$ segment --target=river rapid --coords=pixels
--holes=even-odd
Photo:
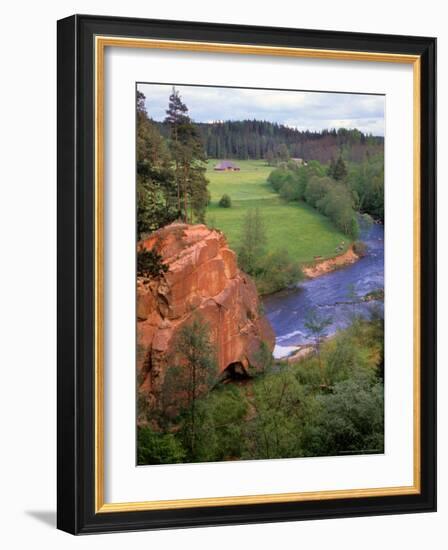
[[[322,276],[300,282],[295,288],[264,297],[263,301],[265,312],[276,334],[276,343],[274,354],[276,358],[284,357],[302,345],[310,343],[309,333],[305,326],[306,318],[310,311],[315,310],[324,316],[332,318],[332,322],[327,331],[328,336],[347,326],[355,313],[363,317],[368,317],[374,307],[383,310],[383,300],[361,301],[364,296],[373,291],[384,289],[384,225],[374,224],[368,229],[363,231],[360,237],[367,245],[367,255],[353,264]]]

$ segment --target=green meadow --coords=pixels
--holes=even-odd
[[[206,218],[209,225],[218,228],[224,232],[232,248],[238,247],[243,220],[248,209],[259,208],[266,230],[268,251],[286,249],[292,259],[301,264],[312,262],[315,256],[331,257],[337,254],[336,248],[343,243],[345,250],[350,243],[349,238],[335,228],[330,220],[303,202],[286,202],[275,193],[267,181],[268,176],[273,168],[266,165],[265,161],[241,160],[234,161],[240,168],[240,172],[216,172],[213,168],[218,161],[211,158],[208,162],[207,175],[211,197],[211,202],[207,210]],[[228,194],[232,201],[232,208],[218,207],[218,202],[223,194]]]

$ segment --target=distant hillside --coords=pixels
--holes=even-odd
[[[301,131],[279,124],[265,121],[253,120],[229,121],[209,123],[196,123],[204,143],[207,156],[211,158],[260,159],[275,156],[285,147],[291,157],[309,160],[316,160],[325,163],[338,156],[342,148],[344,155],[348,161],[359,162],[363,160],[367,151],[372,155],[383,151],[384,138],[365,134],[355,129],[324,130],[320,132]],[[166,123],[156,123],[165,137],[169,136],[169,130]]]

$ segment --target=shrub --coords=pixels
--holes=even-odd
[[[219,201],[218,205],[223,208],[229,208],[232,206],[232,202],[230,196],[226,194],[224,194]]]
[[[305,199],[311,206],[316,207],[318,202],[319,201],[324,198],[332,186],[332,180],[327,177],[321,177],[313,176],[309,182],[306,188],[305,193]]]
[[[137,443],[137,462],[139,465],[156,464],[167,464],[184,462],[185,452],[180,442],[171,433],[165,434],[157,433],[146,426],[138,428]]]
[[[279,167],[271,172],[268,178],[268,181],[276,192],[279,192],[290,173],[287,169],[283,167]]]
[[[312,449],[314,455],[328,456],[348,453],[371,452],[381,453],[384,449],[384,388],[382,383],[378,381],[372,385],[368,377],[359,374],[351,378],[334,384],[332,393],[317,396],[317,400],[321,406],[321,412],[315,419],[314,435]]]
[[[137,252],[137,275],[147,277],[157,277],[168,270],[168,267],[162,262],[162,258],[157,252],[153,250],[139,249]]]
[[[307,181],[307,177],[306,167],[299,167],[294,161],[291,168],[291,163],[286,167],[282,166],[271,172],[268,178],[268,182],[272,185],[273,189],[280,194],[281,197],[287,201],[294,201],[303,199]]]
[[[290,176],[286,179],[280,191],[280,196],[289,202],[303,199],[304,190],[304,186],[300,179],[300,175],[291,172]]]
[[[290,259],[288,252],[285,250],[278,250],[259,258],[256,279],[256,284],[260,294],[269,294],[285,288],[290,287],[301,279],[303,275],[298,265]]]
[[[248,403],[244,391],[232,384],[228,384],[211,393],[207,401],[206,406],[210,409],[210,413],[214,429],[214,434],[206,433],[202,439],[204,447],[210,447],[209,455],[211,460],[226,460],[237,457],[241,457],[243,450],[244,440],[242,432],[245,424],[245,420],[248,410]]]

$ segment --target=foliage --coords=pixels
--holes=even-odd
[[[162,262],[162,257],[154,250],[147,250],[142,248],[137,250],[137,275],[146,277],[155,278],[159,276],[168,270],[168,266]]]
[[[262,341],[257,351],[254,355],[254,361],[257,368],[249,367],[249,374],[254,375],[265,374],[269,372],[272,368],[274,364],[274,361],[272,353],[268,345],[265,341]]]
[[[304,323],[305,328],[309,331],[310,336],[313,340],[321,374],[321,381],[322,385],[328,384],[326,378],[322,364],[321,353],[321,343],[326,334],[328,329],[332,322],[331,318],[323,315],[316,309],[310,310]]]
[[[290,286],[302,277],[302,273],[297,263],[291,260],[287,251],[282,249],[267,253],[266,249],[267,239],[264,221],[258,208],[247,211],[239,241],[238,256],[238,262],[241,269],[250,275],[254,277],[258,291],[262,294],[268,294]]]
[[[180,463],[184,461],[186,454],[181,444],[172,433],[159,433],[146,426],[140,426],[137,432],[137,465],[158,464],[165,464]]]
[[[325,374],[331,385],[339,381],[345,380],[352,377],[353,372],[362,370],[369,377],[369,368],[371,376],[375,372],[370,368],[368,356],[364,347],[357,346],[353,346],[353,338],[349,331],[341,334],[335,341],[326,346],[323,359],[325,366]],[[353,333],[355,329],[354,323],[352,329]]]
[[[341,154],[336,161],[332,158],[324,176],[322,165],[316,161],[309,162],[306,166],[295,166],[283,164],[271,172],[267,180],[276,192],[287,201],[299,201],[303,199],[332,220],[336,227],[347,235],[354,239],[358,237],[360,230],[360,224],[366,228],[371,222],[371,216],[382,221],[384,217],[384,153],[378,153],[374,156],[367,154],[362,162],[348,167]]]
[[[281,197],[288,201],[294,201],[303,199],[307,178],[305,169],[298,171],[286,167],[286,166],[282,166],[272,171],[267,181],[271,184],[275,191],[279,193]]]
[[[174,175],[171,165],[170,153],[156,125],[149,119],[145,105],[145,97],[141,92],[137,92],[137,128],[136,145],[137,167],[137,238],[141,238],[143,234],[151,232],[175,220],[178,216],[179,212],[176,206],[174,180]]]
[[[197,405],[197,401],[201,394],[206,394],[215,382],[216,370],[215,351],[211,343],[209,334],[210,330],[209,325],[199,315],[195,315],[189,323],[184,325],[177,335],[171,360],[171,364],[166,373],[162,391],[162,398],[165,410],[170,410],[175,413],[180,411],[184,418],[182,436],[183,444],[190,457],[195,455],[198,436],[205,419]]]
[[[368,378],[360,375],[334,384],[332,393],[318,396],[317,400],[320,407],[320,413],[315,426],[310,450],[325,456],[343,454],[358,454],[362,452],[382,452],[384,447],[384,391],[383,384],[379,381],[372,385]]]
[[[279,193],[281,197],[287,201],[299,201],[303,199],[330,219],[340,231],[353,238],[358,238],[359,228],[352,193],[345,183],[339,181],[346,178],[346,166],[341,156],[336,163],[332,161],[326,175],[322,175],[323,167],[315,161],[306,166],[291,166],[283,165],[272,171],[268,179],[274,190]]]
[[[177,208],[185,222],[193,223],[194,219],[199,222],[204,222],[205,210],[210,198],[207,189],[207,180],[205,176],[206,168],[206,158],[203,143],[197,127],[188,116],[188,108],[183,102],[177,90],[173,87],[166,113],[165,123],[170,129],[169,147],[174,164],[174,171],[177,196]]]
[[[357,221],[355,212],[353,208],[353,203],[351,195],[347,187],[344,184],[336,183],[331,186],[322,198],[317,201],[316,206],[322,213],[331,219],[338,229],[353,238],[357,238],[359,231],[359,227]]]
[[[340,333],[333,341],[325,342],[322,346],[322,362],[328,384],[323,387],[321,383],[321,370],[316,357],[312,356],[294,366],[256,379],[249,402],[256,413],[247,424],[245,430],[246,450],[242,458],[272,458],[302,456],[323,456],[369,452],[382,452],[384,447],[384,386],[376,368],[381,361],[376,352],[381,345],[382,334],[376,323],[362,322],[361,333],[351,328]]]
[[[248,403],[243,391],[236,386],[230,384],[223,388],[222,387],[213,392],[204,400],[204,404],[209,410],[213,428],[213,437],[209,432],[208,443],[213,440],[213,454],[210,454],[210,460],[227,460],[241,457],[244,450],[243,428],[245,418],[248,412]]]
[[[286,181],[292,175],[290,171],[285,165],[275,169],[270,173],[267,181],[272,185],[273,189],[277,192],[279,192]]]
[[[340,154],[336,163],[333,158],[331,159],[328,171],[328,175],[332,178],[337,181],[342,181],[346,179],[347,175],[347,168],[346,164],[343,159],[341,154]]]
[[[313,207],[317,207],[318,204],[325,196],[330,190],[332,186],[332,180],[328,177],[323,177],[313,176],[310,180],[306,188],[304,196],[306,201]]]
[[[365,301],[380,300],[384,300],[384,289],[378,289],[371,291],[364,295],[362,299]]]
[[[188,409],[184,409],[165,432],[156,434],[148,428],[139,428],[139,463],[164,463],[251,459],[257,459],[354,454],[369,452],[384,452],[384,415],[383,356],[384,322],[382,317],[374,315],[370,321],[360,320],[332,338],[320,342],[321,365],[316,355],[311,355],[296,364],[273,364],[269,350],[259,350],[267,366],[246,385],[227,384],[209,387],[208,391],[200,394],[196,400],[195,448],[188,447],[190,430]],[[322,371],[326,382],[322,385]]]
[[[289,287],[303,278],[302,272],[297,263],[292,261],[287,251],[283,249],[266,254],[260,258],[257,266],[256,281],[258,291],[263,295],[272,293]]]
[[[256,208],[252,210],[248,210],[244,219],[240,239],[240,244],[238,250],[238,262],[242,270],[251,275],[256,275],[258,267],[259,258],[264,255],[267,241],[265,227],[259,208]]]
[[[302,385],[307,389],[308,399],[314,401],[313,415],[302,433],[302,449],[305,456],[323,456],[367,452],[384,452],[384,390],[382,374],[384,326],[381,317],[370,321],[358,320],[331,340],[322,344],[322,365],[320,368],[316,358],[310,357],[295,367],[295,374]],[[325,388],[319,387],[321,370],[323,366],[327,383]]]
[[[245,441],[245,449],[244,458],[261,458],[268,459],[294,456],[297,451],[298,441],[296,426],[300,422],[301,404],[303,391],[293,373],[286,371],[263,377],[253,386],[253,396],[250,402],[256,414],[247,424],[244,431]]]
[[[362,163],[354,165],[349,172],[347,182],[355,200],[356,209],[361,212],[370,214],[373,218],[384,221],[384,153],[379,153],[374,156],[366,156]]]
[[[290,157],[290,153],[288,148],[286,144],[284,143],[280,143],[275,149],[274,154],[274,158],[278,160],[280,162],[286,162]]]
[[[232,205],[231,197],[227,194],[224,194],[221,198],[218,204],[220,207],[225,208],[230,208]]]

